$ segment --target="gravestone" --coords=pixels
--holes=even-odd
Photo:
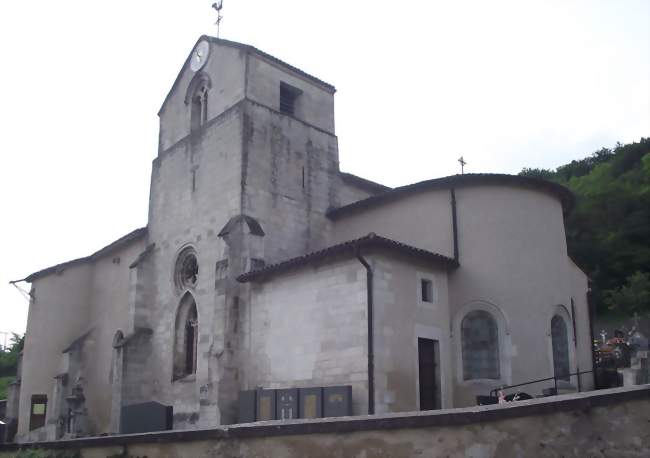
[[[245,391],[241,391],[239,395],[238,408],[238,423],[248,423],[256,421],[256,405],[257,401],[256,390],[247,390]]]
[[[276,420],[276,390],[268,389],[259,389],[257,392],[257,397],[256,420],[259,421]]]
[[[298,404],[298,389],[294,388],[289,389],[278,389],[276,392],[276,418],[279,420],[284,420],[295,419],[299,417]]]
[[[125,434],[140,433],[156,431],[171,430],[173,427],[173,407],[151,401],[143,403],[130,405],[122,407],[121,412],[120,433]]]
[[[324,387],[323,390],[324,406],[323,411],[325,417],[346,416],[350,416],[352,413],[352,388],[349,384],[345,386],[340,386]]]
[[[300,418],[321,418],[323,415],[323,390],[320,386],[316,388],[299,388],[299,402]]]

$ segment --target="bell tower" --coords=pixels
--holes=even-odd
[[[246,336],[250,314],[248,286],[235,281],[243,272],[324,246],[330,225],[325,212],[336,204],[336,191],[340,183],[337,142],[334,132],[333,86],[250,46],[204,35],[199,39],[184,64],[160,110],[159,150],[152,167],[148,230],[151,249],[148,260],[138,266],[143,291],[135,301],[135,316],[144,318],[140,326],[152,330],[149,338],[152,355],[145,362],[157,382],[147,397],[174,407],[174,428],[205,427],[236,422],[236,404],[239,391],[248,388],[246,367],[250,350]],[[197,364],[180,375],[174,368],[175,352],[182,347],[184,327],[175,326],[190,295],[196,310],[192,333]],[[195,254],[197,275],[193,283],[179,288],[173,269],[187,250]]]

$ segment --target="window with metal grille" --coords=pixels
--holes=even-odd
[[[482,379],[500,379],[498,326],[496,321],[489,312],[481,310],[469,312],[463,319],[461,325],[463,380]]]
[[[280,86],[280,111],[285,114],[294,115],[296,114],[296,107],[298,99],[302,92],[301,90],[285,83],[281,81]]]
[[[551,329],[552,345],[554,369],[554,375],[560,379],[568,381],[570,372],[569,355],[567,328],[565,321],[560,315],[554,315],[551,321]]]

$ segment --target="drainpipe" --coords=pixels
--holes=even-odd
[[[582,392],[581,379],[579,363],[579,354],[577,342],[576,322],[575,313],[575,308],[574,299],[570,297],[572,325],[575,353],[577,378],[578,390],[580,392]]]
[[[367,284],[367,324],[368,346],[368,403],[368,414],[372,416],[375,412],[374,392],[375,390],[374,383],[374,361],[373,328],[373,272],[371,267],[364,257],[361,254],[358,245],[356,248],[356,257],[366,270]]]
[[[594,389],[597,389],[596,364],[596,360],[594,348],[594,340],[593,325],[595,314],[594,306],[592,298],[592,292],[591,281],[592,280],[588,279],[587,301],[588,311],[590,339],[590,348],[592,360],[592,369],[593,383]]]
[[[459,261],[458,234],[457,219],[456,197],[455,196],[455,188],[450,188],[451,200],[452,223],[453,235],[453,255],[457,265]]]

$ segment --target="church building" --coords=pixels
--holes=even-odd
[[[565,187],[539,179],[501,174],[460,174],[392,188],[340,171],[335,127],[333,86],[251,46],[203,35],[189,54],[160,109],[159,149],[152,165],[148,223],[85,258],[73,260],[32,273],[23,280],[31,284],[31,298],[22,363],[17,381],[11,386],[8,413],[19,442],[120,433],[124,407],[153,402],[170,407],[173,429],[207,428],[238,422],[239,393],[251,390],[351,386],[351,413],[357,415],[476,406],[476,398],[502,386],[557,376],[561,390],[593,390],[592,374],[569,375],[592,369],[587,277],[567,255],[564,216],[572,210],[573,196]],[[524,387],[532,397],[555,385],[553,379]]]

